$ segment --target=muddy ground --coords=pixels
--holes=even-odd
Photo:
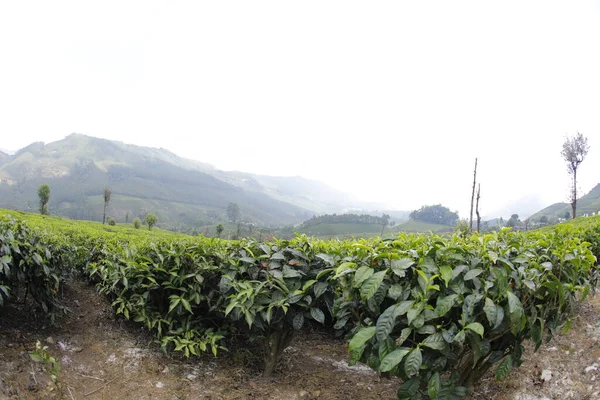
[[[57,327],[51,327],[17,306],[5,307],[0,316],[0,399],[174,399],[329,399],[333,400],[356,399],[395,399],[399,380],[380,377],[364,365],[348,366],[345,342],[314,332],[295,339],[287,350],[274,380],[266,381],[260,378],[260,359],[256,348],[238,348],[214,358],[210,356],[188,360],[162,353],[149,335],[135,325],[115,317],[108,301],[84,282],[71,281],[65,290],[65,303],[74,311],[61,319]],[[600,399],[600,295],[583,303],[574,319],[572,331],[549,342],[533,355],[533,347],[528,349],[525,363],[502,382],[496,382],[490,373],[469,399],[522,400],[565,399]],[[34,349],[38,340],[46,347],[50,355],[61,360],[62,368],[58,376],[58,384],[53,384],[47,368],[30,358],[28,352]]]

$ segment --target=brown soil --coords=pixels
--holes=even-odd
[[[311,333],[295,338],[278,368],[276,379],[269,381],[261,379],[259,353],[253,348],[234,349],[215,358],[211,356],[186,360],[162,353],[152,337],[135,325],[114,316],[109,302],[92,287],[80,281],[71,281],[65,289],[65,303],[73,312],[61,318],[55,329],[37,320],[18,307],[5,307],[0,316],[0,399],[27,399],[50,398],[79,399],[251,399],[394,399],[399,380],[380,378],[366,366],[348,367],[346,346],[343,341]],[[62,369],[58,376],[59,386],[53,384],[49,374],[42,364],[32,361],[27,352],[34,349],[37,340],[48,347],[47,352],[62,361]]]
[[[394,399],[399,380],[381,378],[364,365],[348,366],[345,342],[313,332],[294,339],[278,369],[276,380],[266,381],[260,378],[260,360],[257,350],[251,347],[234,349],[215,358],[209,356],[187,360],[162,353],[150,335],[135,325],[115,317],[108,301],[91,287],[81,281],[71,281],[65,291],[65,303],[74,311],[63,317],[54,329],[17,306],[5,307],[0,316],[0,399],[27,399],[50,398],[81,399],[286,399],[328,399],[335,400],[358,399]],[[492,372],[472,394],[470,400],[488,399],[493,400],[600,399],[600,296],[583,303],[574,319],[572,331],[554,339],[534,354],[532,347],[528,347],[526,361],[503,382],[495,382]],[[53,384],[44,365],[32,361],[28,354],[38,340],[48,347],[47,351],[63,362],[58,385]]]
[[[504,381],[495,381],[493,370],[476,389],[470,399],[501,400],[545,400],[549,399],[564,400],[568,399],[579,400],[600,400],[600,296],[596,295],[581,304],[572,319],[572,327],[567,333],[556,336],[547,344],[543,345],[534,354],[535,346],[526,344],[525,362],[516,370],[512,371]]]

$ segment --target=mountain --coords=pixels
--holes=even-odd
[[[577,216],[594,213],[600,211],[600,184],[598,184],[588,193],[577,200]],[[537,221],[544,216],[550,219],[563,218],[568,213],[569,215],[572,211],[570,203],[555,203],[541,210],[529,217],[530,220]]]
[[[149,211],[157,214],[160,226],[173,229],[193,229],[227,220],[226,209],[230,202],[238,203],[244,221],[267,225],[295,224],[323,212],[342,212],[347,208],[359,208],[365,206],[347,194],[329,187],[323,183],[299,177],[276,177],[218,170],[212,165],[179,157],[167,150],[137,146],[73,133],[62,140],[46,144],[39,142],[33,143],[11,155],[0,152],[0,207],[29,210],[37,210],[37,189],[41,183],[48,183],[51,188],[50,208],[52,213],[72,218],[102,220],[104,187],[109,186],[113,193],[107,214],[121,222],[138,217],[143,218]]]

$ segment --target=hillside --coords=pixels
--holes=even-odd
[[[597,184],[590,192],[578,199],[577,204],[577,216],[594,213],[600,211],[600,184]],[[555,203],[541,210],[529,217],[531,220],[536,221],[544,216],[549,219],[553,219],[563,217],[567,213],[571,213],[571,205],[568,203]]]
[[[392,229],[397,232],[422,233],[432,232],[435,233],[441,233],[452,232],[453,227],[448,225],[443,225],[424,222],[411,219],[401,224],[397,225]]]
[[[355,235],[360,236],[363,234],[374,233],[381,234],[382,226],[378,224],[367,224],[345,223],[321,223],[309,227],[297,229],[297,232],[311,236],[322,237],[336,236]]]
[[[346,207],[360,207],[349,195],[331,188],[322,183],[298,177],[276,177],[221,171],[208,164],[179,157],[165,149],[147,148],[73,133],[62,140],[46,144],[39,142],[33,143],[12,155],[0,153],[0,207],[37,211],[37,188],[42,183],[48,183],[52,189],[50,204],[51,213],[71,218],[97,220],[102,219],[102,193],[105,186],[109,186],[113,194],[107,214],[121,222],[142,216],[151,211],[158,215],[160,226],[172,229],[193,229],[227,220],[225,210],[229,202],[236,202],[241,209],[243,219],[263,225],[277,225],[298,223],[317,213],[328,211],[341,211]]]

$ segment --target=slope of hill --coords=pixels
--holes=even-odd
[[[421,233],[433,232],[434,233],[441,233],[452,232],[453,227],[448,225],[443,225],[430,223],[411,219],[407,221],[394,227],[394,230],[398,232]]]
[[[221,171],[208,164],[182,158],[164,149],[148,148],[73,133],[62,140],[46,144],[39,142],[31,144],[12,155],[0,153],[0,207],[27,210],[37,210],[37,187],[42,183],[48,183],[52,190],[50,203],[51,213],[73,218],[99,220],[102,215],[102,193],[105,186],[109,186],[113,193],[108,214],[122,223],[127,218],[142,217],[149,211],[158,214],[160,226],[171,228],[195,228],[227,220],[224,213],[229,202],[235,202],[240,206],[244,219],[266,225],[275,225],[297,223],[325,210],[341,211],[346,206],[360,207],[360,204],[350,204],[350,196],[318,182],[298,177],[273,177],[234,172]]]
[[[343,211],[343,210],[357,205],[360,202],[347,193],[337,190],[326,185],[321,182],[307,179],[299,176],[289,177],[278,177],[252,174],[236,171],[217,171],[212,174],[219,179],[225,182],[247,190],[266,194],[275,199],[283,201],[312,211],[316,213],[330,213]]]
[[[594,213],[600,211],[600,184],[597,184],[592,190],[577,201],[577,216]],[[571,205],[567,203],[555,203],[541,210],[529,217],[531,220],[536,221],[544,216],[549,219],[562,217],[567,213],[571,213]]]
[[[0,166],[2,166],[5,162],[5,161],[9,159],[9,155],[6,153],[0,150]]]
[[[308,227],[298,229],[297,232],[311,236],[322,237],[352,235],[356,235],[360,236],[363,234],[374,233],[381,234],[382,225],[376,224],[338,223],[322,223]]]

